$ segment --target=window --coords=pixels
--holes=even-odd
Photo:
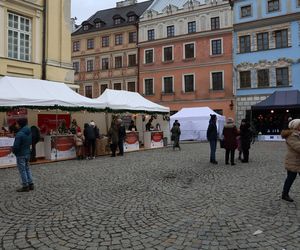
[[[129,43],[136,43],[137,41],[137,32],[129,32]]]
[[[288,86],[289,84],[289,74],[288,67],[283,67],[285,68],[277,68],[276,71],[276,85],[279,86]]]
[[[211,30],[215,30],[220,29],[220,24],[219,17],[213,17],[215,18],[211,18]]]
[[[247,36],[241,36],[239,37],[240,53],[244,53],[252,51],[251,50],[250,35],[245,35]]]
[[[123,41],[123,37],[122,34],[118,34],[116,35],[115,36],[115,45],[122,45]]]
[[[93,71],[93,67],[94,61],[92,60],[87,60],[87,72],[89,72]]]
[[[114,90],[122,90],[121,83],[114,83]]]
[[[185,59],[194,58],[195,58],[195,44],[193,43],[189,43],[191,44],[185,44],[184,47]]]
[[[162,61],[172,61],[173,59],[173,47],[171,46],[169,47],[164,47],[163,52],[164,50],[163,57],[164,55],[163,59],[165,59]]]
[[[288,47],[288,31],[286,30],[278,30],[280,31],[275,31],[275,44],[276,48],[284,48]]]
[[[190,22],[188,22],[188,33],[195,33],[196,31],[196,22],[194,21]]]
[[[261,69],[263,70],[259,70],[257,71],[258,81],[258,87],[268,87],[269,85],[269,70],[267,69]]]
[[[109,58],[102,58],[102,63],[101,61],[102,65],[102,70],[108,70],[109,68]]]
[[[106,84],[101,84],[100,89],[101,95],[108,87],[108,85]]]
[[[89,29],[89,25],[84,25],[83,28],[84,32],[85,31]]]
[[[184,75],[184,92],[194,92],[194,75]]]
[[[74,43],[73,41],[73,52],[80,51],[80,42],[79,41],[75,41]]]
[[[212,40],[211,43],[211,54],[214,55],[218,55],[222,54],[222,40],[220,39],[216,39],[218,40]]]
[[[74,74],[79,73],[80,67],[79,62],[73,62],[73,68],[75,72],[76,73]]]
[[[174,37],[175,35],[175,29],[174,25],[170,26],[167,26],[167,37]]]
[[[155,38],[155,33],[154,29],[150,29],[152,30],[148,30],[148,38],[149,42],[150,40],[154,40]]]
[[[88,39],[87,42],[87,49],[93,49],[94,47],[94,39]]]
[[[146,64],[153,63],[153,58],[154,60],[153,55],[153,49],[148,49],[150,50],[145,50],[145,62]]]
[[[163,92],[166,93],[173,93],[173,77],[164,77],[163,80]]]
[[[101,22],[97,22],[96,24],[95,22],[95,27],[98,28],[102,27],[102,26]]]
[[[114,21],[115,26],[116,25],[121,24],[121,18],[115,18]]]
[[[242,6],[241,9],[241,16],[242,18],[249,17],[252,15],[252,6],[250,5],[246,5],[248,6]]]
[[[128,82],[127,85],[127,91],[135,92],[135,82]]]
[[[116,57],[115,58],[115,68],[117,69],[118,68],[122,68],[122,56],[118,56]]]
[[[133,15],[128,17],[128,22],[135,22],[136,20],[136,16]]]
[[[223,90],[223,73],[221,72],[216,72],[212,73],[212,90]]]
[[[85,86],[85,96],[89,98],[92,98],[93,96],[93,90],[92,86]]]
[[[257,50],[261,51],[262,50],[268,50],[269,48],[269,43],[268,32],[263,32],[265,33],[261,33],[257,34]]]
[[[145,79],[144,83],[145,85],[145,90],[144,88],[145,94],[146,95],[152,95],[154,94],[153,87],[154,87],[153,84],[153,79]]]
[[[249,71],[243,71],[241,72],[240,73],[240,88],[250,88],[251,86],[251,72]]]
[[[136,60],[136,55],[134,54],[132,55],[128,55],[128,65],[129,67],[136,66],[137,65]]]
[[[109,36],[104,36],[106,37],[102,37],[102,47],[108,47],[109,45]]]
[[[279,0],[268,0],[268,12],[272,12],[279,11],[280,6],[279,4]]]

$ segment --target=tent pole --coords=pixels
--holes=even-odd
[[[55,143],[55,160],[57,160],[57,145],[58,131],[58,111],[56,108],[56,128],[55,141],[54,139]]]

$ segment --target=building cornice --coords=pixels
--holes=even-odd
[[[0,2],[0,6],[9,7],[13,4],[14,5],[21,6],[27,8],[34,9],[38,10],[43,11],[44,7],[43,4],[38,4],[31,2],[33,1],[21,0],[3,0],[1,1]]]
[[[160,45],[163,43],[177,42],[191,40],[205,37],[218,36],[229,34],[232,34],[233,30],[232,28],[223,28],[225,29],[214,30],[210,30],[199,32],[189,34],[185,34],[169,38],[156,39],[156,40],[140,42],[138,45],[138,47],[142,48],[144,47],[156,45]]]
[[[293,14],[289,14],[281,16],[272,17],[258,20],[242,23],[234,24],[233,27],[234,31],[238,31],[256,28],[268,26],[276,24],[279,24],[287,22],[298,21],[300,20],[300,13],[291,13]]]

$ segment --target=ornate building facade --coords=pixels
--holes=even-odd
[[[97,12],[87,20],[82,23],[81,27],[72,33],[72,45],[73,43],[72,54],[73,66],[75,70],[75,82],[80,85],[80,94],[93,98],[99,96],[107,88],[121,90],[138,91],[138,51],[137,46],[138,32],[137,34],[139,17],[148,7],[153,1],[148,1],[139,3],[135,0],[125,0],[127,1],[118,2],[115,8],[103,10]]]
[[[139,70],[139,87],[140,93],[150,100],[169,107],[173,113],[184,107],[196,107],[207,106],[216,111],[227,116],[234,116],[235,101],[233,92],[232,75],[233,68],[232,55],[232,11],[228,1],[216,0],[212,1],[198,0],[173,0],[169,1],[155,0],[141,17],[139,25],[139,47],[140,51]]]
[[[27,0],[0,0],[0,32],[1,36],[0,43],[0,76],[13,76],[42,79],[67,83],[72,87],[77,87],[71,84],[74,82],[74,73],[71,62],[71,38],[70,15],[70,0],[37,0],[33,1]]]
[[[259,1],[253,0],[236,0],[234,4],[234,35],[233,39],[234,49],[234,76],[236,89],[237,105],[237,117],[239,121],[246,117],[250,118],[251,112],[251,106],[265,99],[276,90],[300,89],[300,19],[300,0],[263,0]]]

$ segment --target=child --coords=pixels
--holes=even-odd
[[[74,137],[75,138],[76,152],[77,159],[79,160],[84,158],[84,143],[85,139],[84,135],[80,132],[77,132]]]

